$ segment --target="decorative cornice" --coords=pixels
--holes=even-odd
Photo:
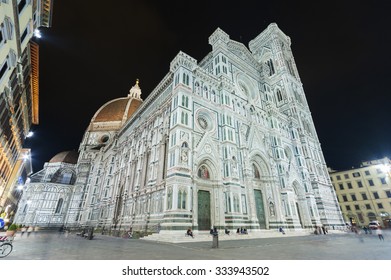
[[[228,44],[228,50],[230,51],[238,57],[242,59],[244,61],[250,64],[259,71],[261,71],[261,67],[258,63],[254,58],[252,54],[242,43],[234,41],[231,40]]]
[[[171,61],[170,66],[170,70],[173,74],[179,67],[184,67],[191,71],[193,71],[197,66],[197,60],[196,60],[190,56],[181,51],[180,51],[175,58]]]
[[[286,41],[290,46],[291,42],[291,41],[289,37],[280,30],[276,23],[271,23],[267,28],[254,39],[249,42],[249,48],[252,53],[256,52],[258,47],[265,44],[265,42],[269,41],[269,40],[273,39],[273,35],[276,35]]]
[[[205,70],[205,69],[198,67],[194,70],[193,74],[196,75],[194,76],[208,82],[213,85],[217,87],[219,84],[219,79],[214,75],[212,75]]]
[[[230,39],[229,35],[222,30],[223,29],[217,28],[212,34],[209,38],[208,43],[213,46],[217,43],[220,42],[227,44],[230,40]]]

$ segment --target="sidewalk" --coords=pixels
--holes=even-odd
[[[274,238],[280,238],[293,237],[314,235],[312,230],[306,230],[286,231],[284,235],[277,230],[262,230],[258,231],[250,232],[247,234],[237,234],[236,232],[232,232],[228,235],[221,231],[219,233],[219,241],[234,240],[247,240],[251,239]],[[142,238],[143,240],[164,242],[173,243],[199,242],[210,241],[213,239],[209,232],[194,232],[194,238],[185,235],[185,232],[163,232],[163,231],[158,234],[153,234]],[[347,233],[342,231],[336,230],[332,230],[327,234],[345,234]]]

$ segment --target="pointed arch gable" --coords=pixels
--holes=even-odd
[[[260,178],[264,177],[265,176],[270,176],[271,174],[270,166],[269,165],[265,159],[259,152],[255,152],[250,156],[250,160],[251,164],[254,164],[256,168],[257,166],[259,173],[260,171]]]
[[[297,196],[302,196],[304,195],[304,191],[302,185],[296,180],[295,179],[292,183],[292,187],[294,191]]]

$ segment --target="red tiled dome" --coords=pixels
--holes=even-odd
[[[63,151],[65,152],[61,152],[54,156],[49,162],[51,163],[62,162],[67,163],[76,164],[78,159],[78,153],[75,151]]]
[[[92,120],[92,122],[101,122],[120,121],[127,120],[136,110],[142,102],[141,100],[126,98],[121,98],[110,101],[100,108]],[[128,107],[128,102],[130,103]]]

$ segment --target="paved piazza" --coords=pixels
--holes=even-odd
[[[14,249],[10,255],[0,261],[7,260],[210,260],[350,260],[391,260],[391,231],[384,231],[385,240],[381,242],[375,234],[358,236],[352,233],[332,233],[325,235],[309,235],[301,236],[277,235],[273,237],[252,239],[246,237],[235,240],[219,240],[219,248],[212,248],[212,239],[200,242],[195,238],[192,242],[172,243],[139,239],[124,239],[97,234],[93,240],[87,240],[73,234],[61,235],[56,232],[43,232],[33,233],[30,237],[17,235],[13,243]]]

